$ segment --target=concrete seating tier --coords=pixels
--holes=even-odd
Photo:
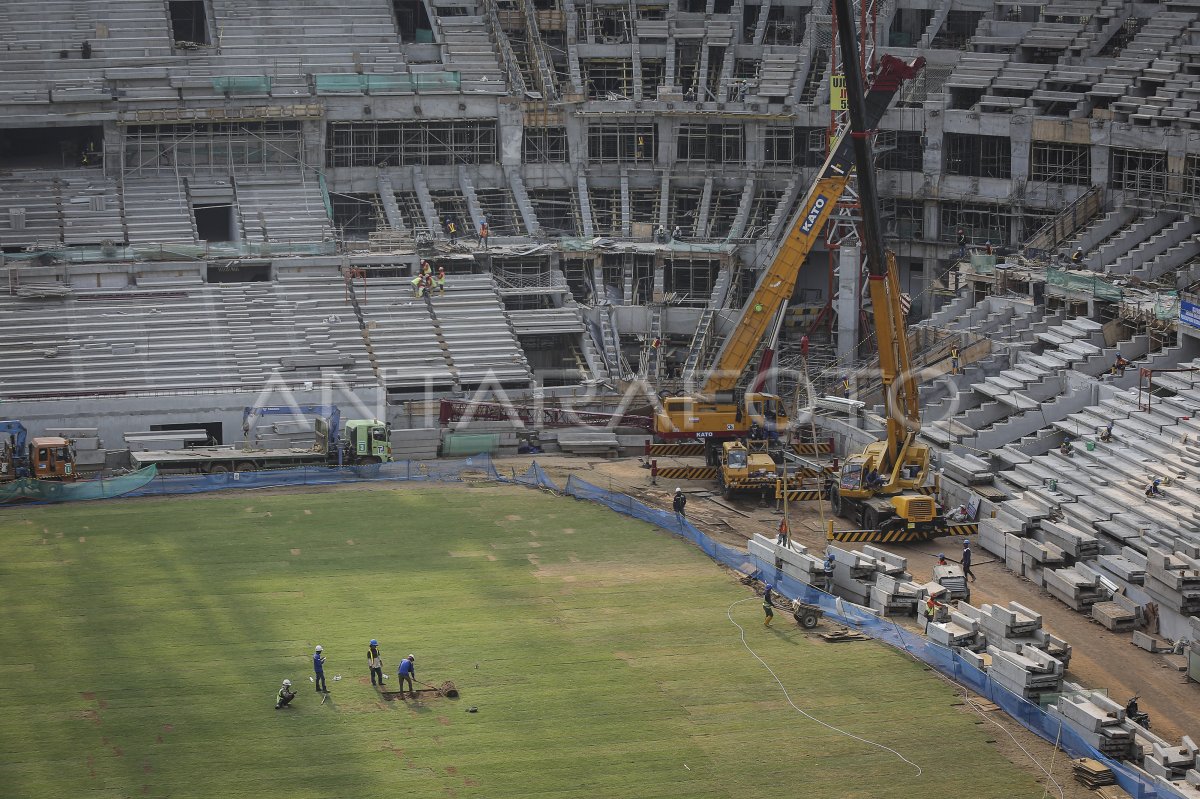
[[[261,182],[248,179],[237,179],[235,183],[238,209],[247,238],[252,242],[265,241],[318,241],[328,238],[332,232],[320,186],[315,180],[287,182]]]
[[[196,230],[185,182],[172,179],[136,179],[126,178],[122,187],[123,210],[130,244],[157,243],[180,243],[195,244],[197,240]]]

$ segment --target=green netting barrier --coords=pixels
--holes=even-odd
[[[1070,291],[1092,295],[1098,299],[1115,302],[1120,301],[1122,296],[1120,289],[1097,276],[1060,269],[1050,268],[1047,271],[1047,283]]]
[[[270,76],[224,76],[212,78],[214,91],[227,94],[270,94],[272,83]]]
[[[974,271],[978,274],[990,274],[994,271],[997,261],[997,257],[993,255],[973,253],[970,257],[970,262]]]
[[[103,499],[121,496],[145,487],[157,477],[157,466],[150,466],[136,472],[111,478],[88,480],[77,482],[62,482],[24,478],[0,485],[0,504],[21,501],[55,503]]]
[[[1168,292],[1156,298],[1155,305],[1155,318],[1158,320],[1173,320],[1178,319],[1180,311],[1180,305],[1179,298],[1176,292]]]
[[[429,72],[396,74],[319,74],[315,76],[317,94],[402,94],[423,91],[458,91],[461,87],[460,73],[456,71]]]

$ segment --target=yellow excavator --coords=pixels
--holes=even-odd
[[[824,164],[801,204],[768,269],[763,273],[732,330],[719,349],[712,369],[698,391],[694,395],[665,398],[655,416],[655,437],[660,441],[702,440],[705,444],[706,461],[717,466],[722,442],[751,436],[755,426],[768,438],[777,437],[789,428],[789,419],[779,396],[758,391],[757,378],[740,398],[734,395],[738,384],[775,319],[791,299],[800,270],[822,234],[825,225],[850,180],[854,163],[850,134],[843,132],[836,140]],[[865,109],[866,125],[877,126],[903,81],[914,77],[924,64],[924,57],[910,63],[886,54],[869,92],[863,98],[860,79],[858,100]]]
[[[885,540],[890,541],[921,540],[939,535],[945,528],[933,496],[922,493],[929,472],[930,449],[915,440],[920,428],[918,389],[911,365],[894,252],[885,253],[869,135],[876,123],[863,107],[861,81],[857,68],[847,68],[845,78],[863,221],[863,242],[867,256],[869,293],[876,334],[886,413],[886,437],[868,445],[862,453],[845,458],[830,497],[834,513],[854,520],[868,537],[856,536],[853,541]],[[844,64],[855,66],[860,62],[849,0],[834,0]]]

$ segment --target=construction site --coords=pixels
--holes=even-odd
[[[1075,762],[1080,784],[1108,799],[1200,797],[1200,2],[1061,0],[1035,4],[965,0],[348,0],[6,1],[0,4],[0,418],[0,503],[46,502],[432,477],[462,458],[486,457],[488,480],[519,482],[603,504],[693,542],[760,592],[770,583],[786,617],[848,629],[911,654]],[[1052,782],[1043,757],[1030,754],[1034,777]]]

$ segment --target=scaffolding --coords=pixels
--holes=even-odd
[[[566,127],[524,127],[523,132],[523,162],[528,163],[564,162],[568,160],[568,141]]]
[[[655,123],[631,119],[620,121],[591,123],[588,127],[588,160],[595,163],[641,163],[650,164],[654,162],[657,148],[657,127]]]
[[[414,122],[339,122],[330,124],[326,146],[326,167],[379,167],[489,164],[497,162],[497,124],[495,120],[451,121],[431,121]]]
[[[486,215],[490,234],[501,236],[525,236],[526,232],[516,201],[511,191],[506,188],[498,188],[476,189],[476,197],[482,212]]]
[[[366,240],[374,232],[387,226],[378,194],[351,194],[331,193],[330,198],[333,211],[334,226],[340,231],[341,238],[349,240]]]
[[[677,157],[679,161],[690,162],[721,163],[739,163],[744,160],[745,130],[741,124],[682,124],[678,126],[677,141]]]
[[[529,189],[528,193],[530,201],[543,232],[548,235],[572,237],[580,235],[581,231],[578,207],[572,191],[563,189]]]
[[[225,122],[152,125],[131,125],[126,128],[123,143],[123,176],[144,176],[209,175],[296,174],[303,166],[303,136],[301,123],[293,121],[271,122]]]
[[[985,178],[1011,179],[1011,140],[1007,137],[970,134],[946,133],[944,137],[945,159],[945,174]]]
[[[633,98],[633,81],[634,77],[632,60],[623,59],[593,59],[581,60],[580,65],[588,99],[599,100],[627,100]]]

